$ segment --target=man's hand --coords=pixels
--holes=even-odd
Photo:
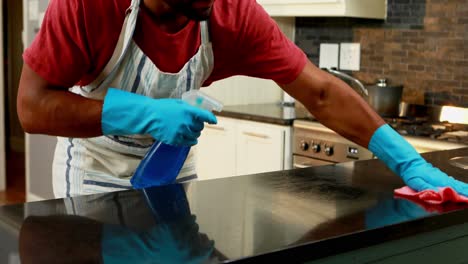
[[[410,144],[388,125],[384,125],[377,130],[373,136],[369,145],[369,149],[391,169],[392,171],[401,176],[405,183],[412,189],[418,192],[430,189],[438,191],[438,187],[451,187],[458,193],[468,197],[468,185],[449,176],[445,173],[434,167],[422,158]]]
[[[110,88],[105,98],[102,116],[102,130],[105,135],[118,135],[149,134],[159,141],[170,145],[187,146],[196,145],[206,122],[212,124],[217,124],[217,119],[211,112],[191,106],[179,99],[154,99],[124,91]]]

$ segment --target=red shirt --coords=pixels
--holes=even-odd
[[[123,25],[126,10],[130,5],[131,0],[51,0],[41,30],[30,47],[25,52],[23,56],[25,62],[37,73],[52,84],[64,87],[70,87],[76,84],[87,85],[96,78],[111,58]],[[214,54],[214,70],[204,86],[221,79],[236,75],[242,75],[270,79],[282,84],[287,84],[295,80],[305,66],[306,56],[297,46],[284,36],[276,24],[255,0],[216,0],[209,22]],[[191,21],[177,33],[167,33],[159,28],[148,11],[143,7],[140,12],[136,30],[133,38],[142,51],[164,72],[178,72],[189,59],[196,54],[200,43],[200,22]]]

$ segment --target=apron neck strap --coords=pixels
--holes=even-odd
[[[202,44],[208,44],[212,41],[210,39],[209,26],[209,21],[207,20],[205,20],[200,22],[201,30],[201,40]]]
[[[131,3],[131,4],[128,10],[126,11],[132,10],[136,8],[139,8],[140,4],[140,0],[132,0]]]
[[[126,15],[121,31],[120,35],[113,54],[109,61],[101,73],[94,82],[98,84],[96,86],[93,90],[97,89],[109,80],[109,76],[113,76],[117,70],[132,40],[135,29],[139,11],[140,0],[132,0],[130,7],[126,11]]]
[[[201,38],[202,44],[208,44],[211,42],[210,38],[209,25],[209,21],[207,20],[205,20],[200,22],[201,28]],[[132,0],[130,7],[127,9],[126,14],[127,16],[131,15],[130,13],[135,10],[138,10],[140,5],[141,0]]]

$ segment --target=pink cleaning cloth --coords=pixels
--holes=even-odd
[[[439,188],[439,192],[431,190],[421,191],[423,192],[417,192],[406,186],[399,189],[394,190],[395,197],[399,198],[403,198],[411,201],[417,204],[422,207],[427,211],[433,213],[433,212],[442,213],[464,209],[468,209],[468,197],[461,195],[459,195],[456,191],[449,187]]]
[[[407,198],[411,200],[433,205],[441,205],[448,202],[457,203],[468,203],[468,197],[458,194],[456,191],[449,187],[439,188],[439,192],[438,192],[432,190],[428,190],[419,192],[413,190],[407,186],[395,190],[395,195],[400,197]]]

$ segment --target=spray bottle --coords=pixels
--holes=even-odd
[[[183,166],[191,148],[189,147],[172,146],[156,141],[139,165],[134,175],[131,180],[131,184],[135,189],[139,189],[169,184],[174,182]],[[182,94],[182,100],[193,106],[201,108],[209,111],[213,111],[221,112],[223,107],[221,103],[198,90],[192,90]]]

